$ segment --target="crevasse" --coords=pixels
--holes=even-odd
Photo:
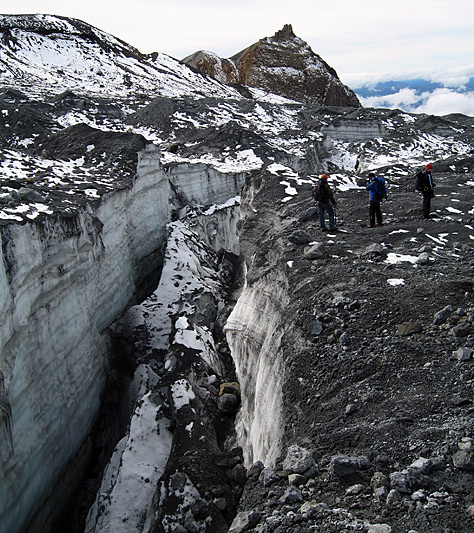
[[[94,207],[79,208],[74,217],[51,216],[23,225],[1,226],[2,254],[0,266],[0,401],[2,420],[0,431],[0,532],[15,533],[25,529],[40,508],[47,520],[47,500],[50,509],[54,508],[53,488],[61,481],[67,486],[68,464],[81,447],[98,415],[110,362],[111,349],[108,328],[129,306],[143,298],[159,277],[167,222],[171,220],[171,212],[186,205],[222,203],[239,194],[246,174],[225,174],[205,165],[178,165],[166,171],[160,165],[160,151],[151,144],[140,154],[136,178],[128,186],[109,193]],[[225,239],[235,239],[235,231],[230,223]],[[207,233],[218,247],[219,236],[210,229]]]
[[[226,335],[231,350],[242,392],[242,406],[239,413],[236,427],[238,440],[244,451],[244,459],[248,465],[256,461],[262,461],[265,465],[272,466],[280,454],[282,429],[282,388],[284,381],[284,365],[279,353],[279,347],[286,328],[281,323],[280,309],[288,300],[288,296],[283,278],[276,272],[272,272],[249,285],[246,283],[225,327]]]

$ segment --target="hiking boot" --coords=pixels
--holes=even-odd
[[[327,231],[327,228],[325,227],[321,227],[321,231],[323,231],[323,232]]]
[[[375,227],[375,224],[370,224],[366,227],[371,228]]]

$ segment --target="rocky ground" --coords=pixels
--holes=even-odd
[[[260,217],[248,210],[241,232],[243,252],[254,252],[260,234],[259,249],[250,268],[249,277],[262,275],[261,265],[276,261],[268,259],[277,253],[279,261],[286,262],[292,305],[282,311],[294,326],[281,347],[287,355],[287,375],[284,390],[284,454],[273,470],[257,464],[248,471],[248,479],[240,505],[241,511],[230,531],[287,532],[317,531],[426,532],[466,532],[474,529],[473,389],[474,309],[474,255],[472,197],[468,175],[435,174],[437,185],[430,221],[421,218],[421,195],[413,190],[413,178],[407,178],[389,187],[389,200],[383,204],[384,225],[368,229],[368,201],[364,189],[338,193],[338,232],[321,233],[311,208],[310,189],[280,212],[273,210],[273,216]],[[274,186],[270,180],[254,197],[243,195],[243,204],[251,199],[252,205],[272,205]]]

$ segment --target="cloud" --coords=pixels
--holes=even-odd
[[[437,89],[432,93],[424,97],[423,101],[416,111],[419,112],[436,115],[443,115],[453,113],[460,113],[471,116],[474,116],[474,92],[461,93],[448,89]]]
[[[417,93],[414,89],[404,88],[398,92],[390,95],[359,98],[364,107],[396,108],[413,113],[424,113],[434,115],[442,116],[453,113],[461,113],[470,116],[474,116],[474,92],[461,92],[447,88],[437,89],[432,92]]]
[[[398,92],[393,94],[381,96],[376,96],[364,98],[360,98],[364,107],[377,107],[400,108],[405,109],[409,107],[415,106],[419,103],[420,99],[415,90],[407,88],[403,88]]]
[[[457,88],[461,88],[469,82],[470,78],[474,78],[474,64],[469,64],[446,68],[438,68],[404,69],[397,71],[361,72],[354,74],[345,75],[342,81],[353,89],[370,86],[380,82],[395,81],[406,81],[420,79],[442,84],[446,87]]]
[[[361,72],[380,72],[383,68],[393,75],[408,68],[421,69],[431,65],[441,67],[472,63],[474,24],[474,2],[467,0],[397,0],[396,5],[372,0],[336,0],[326,3],[303,0],[229,0],[134,0],[115,0],[68,2],[59,0],[0,0],[0,11],[4,13],[29,13],[40,12],[79,18],[126,41],[145,53],[156,51],[180,58],[202,49],[211,51],[224,58],[233,55],[264,37],[271,36],[286,24],[292,24],[295,33],[336,70],[344,81],[347,75],[356,75]]]

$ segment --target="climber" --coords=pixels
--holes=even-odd
[[[335,213],[333,207],[337,207],[337,204],[334,198],[333,192],[328,184],[328,177],[326,174],[322,174],[320,180],[313,186],[312,196],[317,203],[319,220],[321,231],[327,231],[325,224],[325,212],[327,212],[329,216],[329,230],[334,231],[336,230],[335,223]]]
[[[387,198],[387,194],[385,186],[385,179],[376,176],[375,172],[370,172],[368,176],[368,181],[366,186],[366,190],[369,191],[369,223],[368,227],[375,227],[375,221],[377,218],[377,225],[380,226],[383,224],[380,203],[381,205],[382,200]]]
[[[427,220],[430,218],[431,203],[431,199],[435,196],[434,191],[435,184],[432,177],[432,173],[433,165],[429,163],[426,165],[426,169],[423,175],[422,188],[423,202],[422,206],[423,212],[423,218]]]

